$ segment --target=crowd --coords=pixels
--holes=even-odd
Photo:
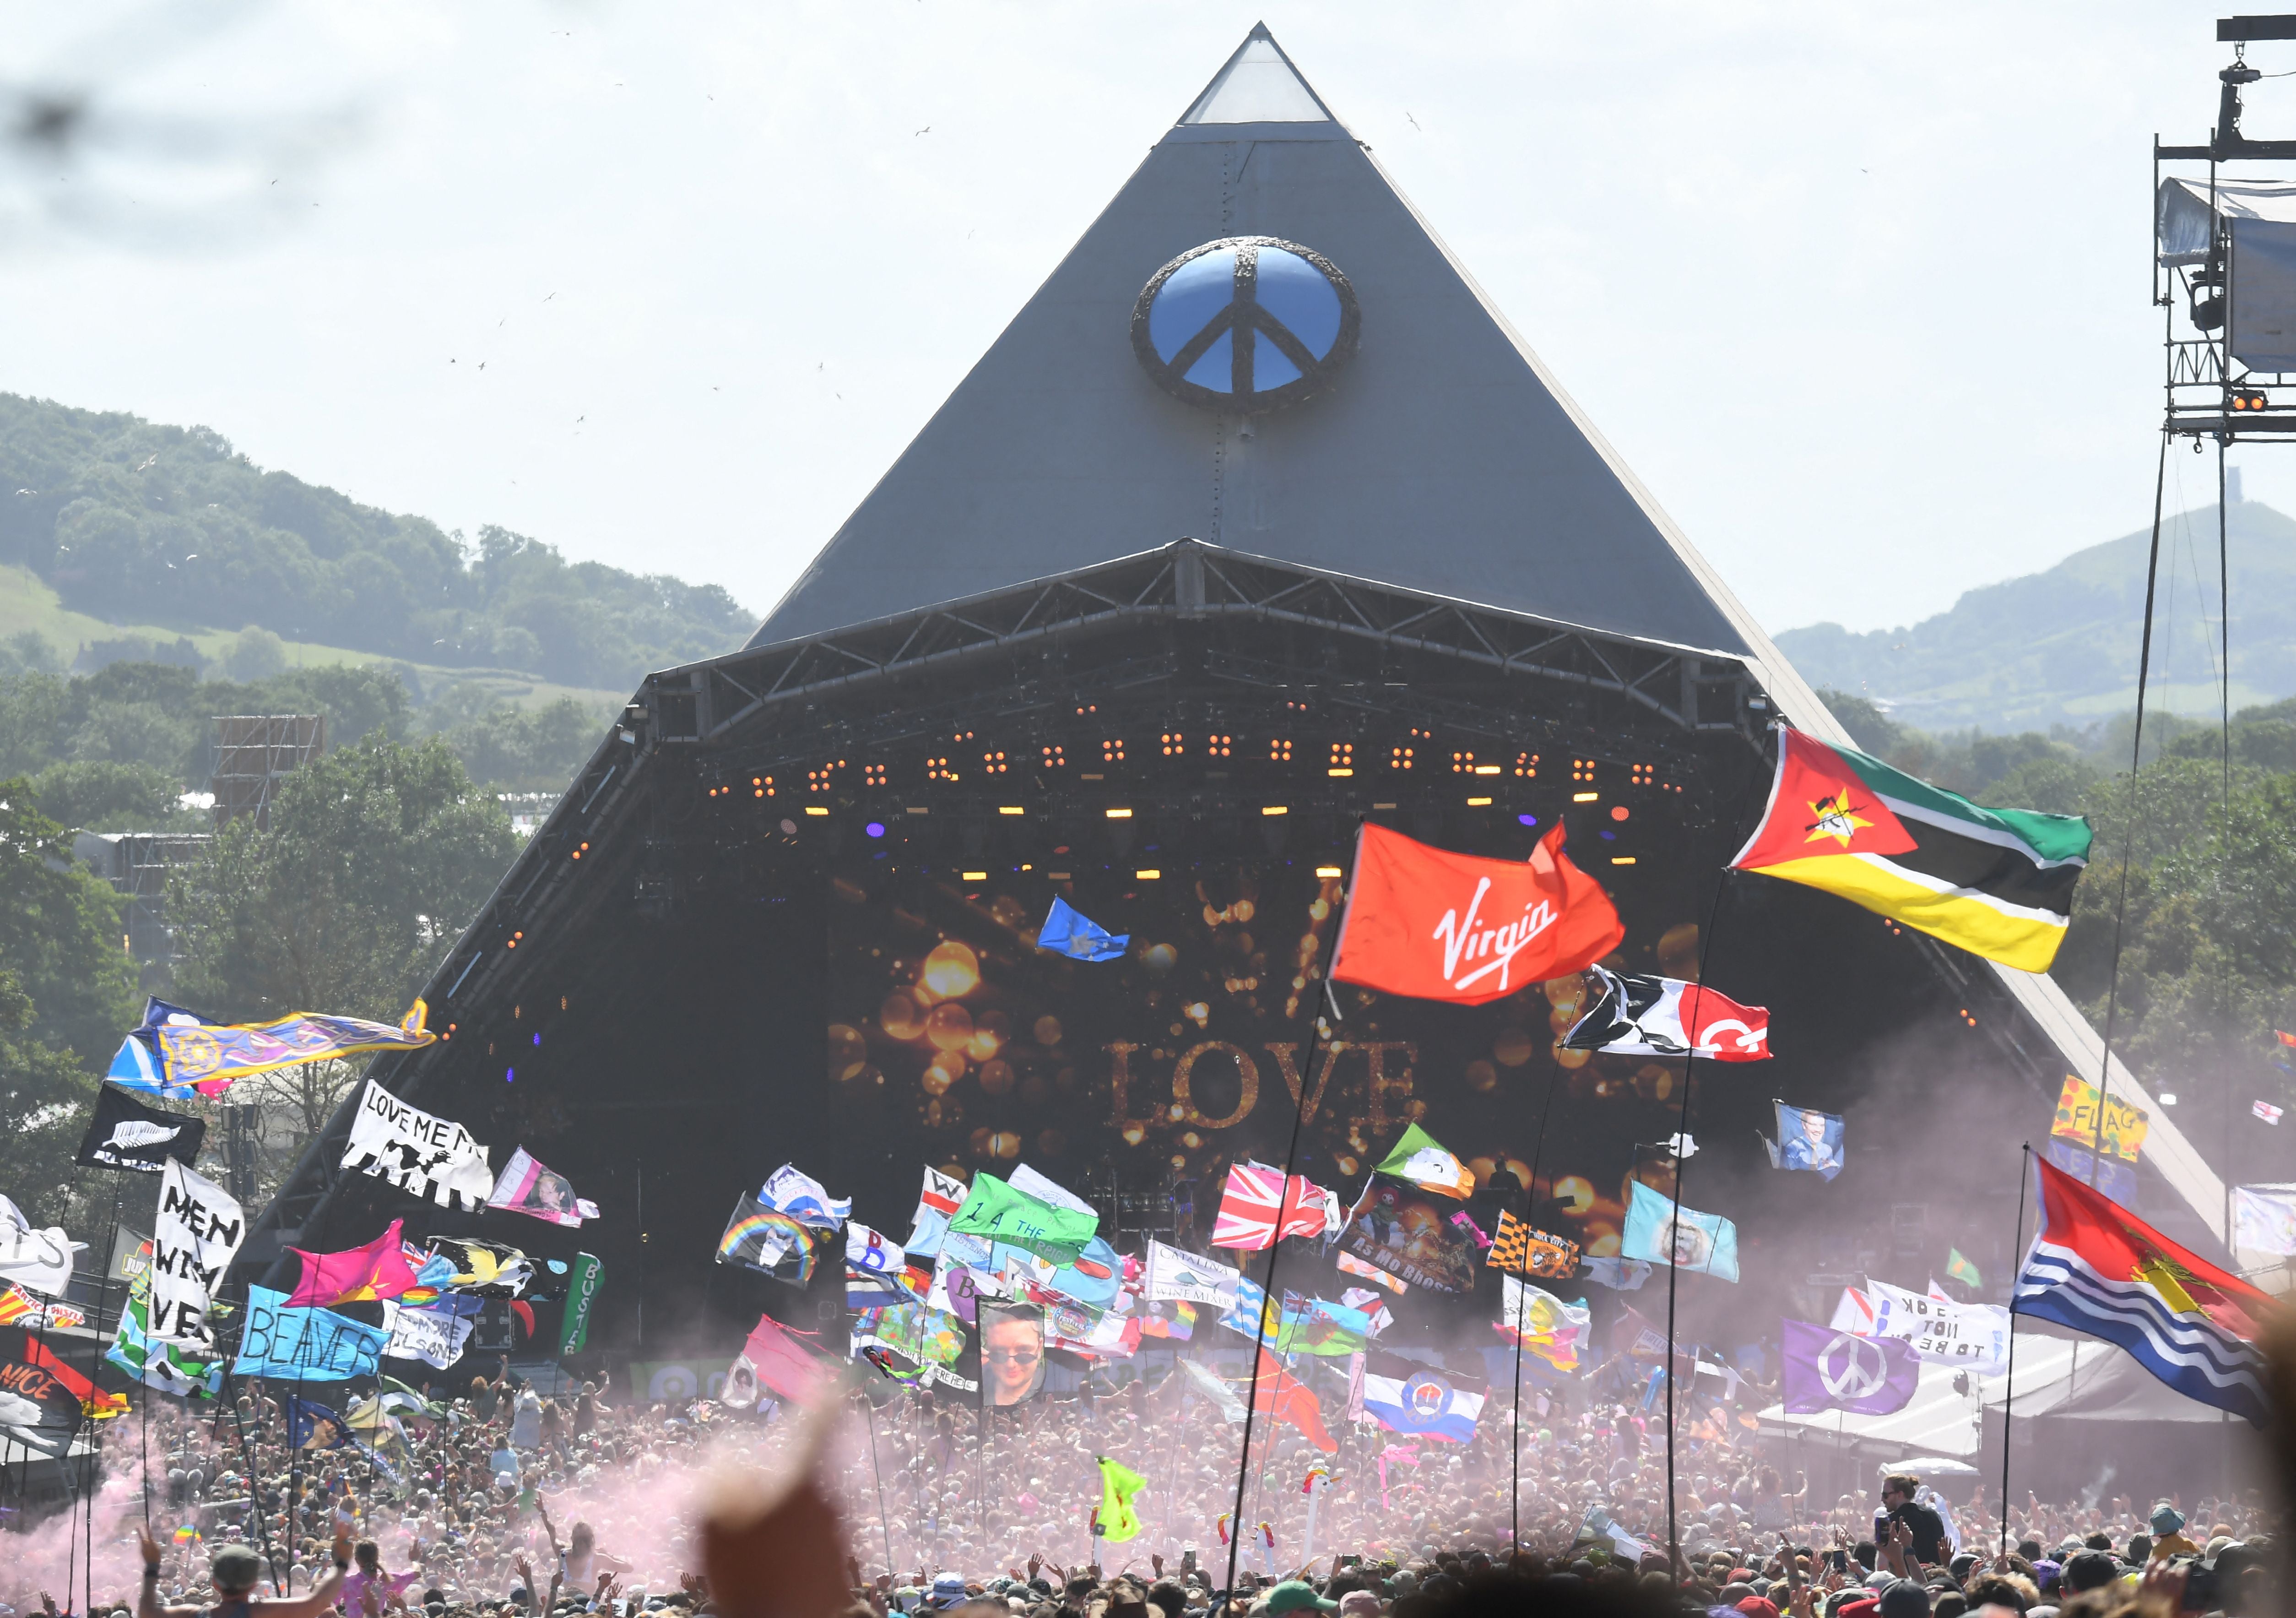
[[[0,1540],[0,1598],[12,1614],[38,1611],[44,1590],[68,1612],[91,1571],[99,1605],[135,1607],[149,1522],[153,1610],[216,1603],[217,1556],[241,1575],[323,1595],[357,1618],[422,1609],[422,1618],[506,1618],[537,1611],[709,1609],[694,1537],[707,1475],[786,1473],[803,1424],[778,1412],[734,1411],[707,1400],[638,1404],[585,1384],[548,1399],[497,1367],[373,1405],[351,1444],[324,1425],[297,1450],[291,1391],[258,1383],[205,1407],[158,1398],[106,1433],[107,1482],[89,1507]],[[856,1607],[943,1610],[981,1602],[1027,1618],[1173,1618],[1210,1607],[1227,1580],[1239,1432],[1183,1376],[989,1413],[882,1381],[855,1398],[824,1460],[827,1489],[842,1514]],[[1513,1497],[1509,1406],[1494,1399],[1472,1442],[1409,1441],[1376,1426],[1332,1420],[1333,1453],[1260,1417],[1242,1506],[1236,1588],[1272,1614],[1333,1603],[1351,1618],[1414,1618],[1488,1569],[1517,1524],[1530,1565],[1651,1591],[1666,1584],[1662,1420],[1629,1404],[1577,1405],[1546,1392],[1527,1397],[1520,1417],[1520,1505]],[[2015,1552],[1997,1561],[1998,1517],[1980,1496],[1955,1507],[1916,1480],[1827,1499],[1765,1464],[1751,1433],[1724,1421],[1677,1446],[1677,1500],[1685,1560],[1668,1597],[1763,1618],[1880,1618],[2110,1610],[2147,1565],[2194,1566],[2213,1610],[2261,1613],[2270,1515],[2259,1500],[2201,1500],[2189,1511],[2136,1497],[2049,1505],[2029,1498],[2011,1514]],[[1091,1536],[1103,1455],[1147,1480],[1133,1504],[1142,1532],[1121,1544]],[[340,1588],[327,1584],[339,1556],[352,1565]]]

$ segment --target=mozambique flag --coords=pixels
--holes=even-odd
[[[2046,971],[2065,933],[2075,884],[2086,865],[2092,832],[2083,817],[1986,807],[1915,779],[1852,749],[1831,747],[1801,732],[1782,727],[1776,771],[1763,820],[1730,865],[1822,889],[1978,955],[2033,973]]]

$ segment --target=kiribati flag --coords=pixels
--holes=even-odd
[[[2168,1385],[2198,1401],[2241,1415],[2260,1428],[2267,1419],[2256,1339],[2270,1298],[2258,1289],[2185,1250],[2096,1191],[2046,1162],[2041,1162],[2043,1224],[2019,1277],[2012,1310],[2118,1343]]]

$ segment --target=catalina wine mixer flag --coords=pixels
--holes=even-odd
[[[170,1156],[188,1163],[196,1161],[207,1125],[196,1117],[168,1113],[145,1106],[115,1086],[101,1086],[94,1117],[75,1158],[82,1165],[159,1174]]]
[[[439,1206],[475,1211],[486,1203],[495,1183],[486,1149],[458,1122],[435,1116],[404,1103],[371,1078],[365,1081],[340,1167],[383,1179],[417,1198],[427,1198]]]
[[[1765,1007],[1742,1006],[1704,985],[1663,977],[1612,973],[1595,964],[1585,969],[1600,991],[1593,1007],[1564,1035],[1562,1048],[1630,1055],[1676,1055],[1693,1054],[1718,1061],[1744,1062],[1768,1059],[1768,1014]]]
[[[2040,1163],[2042,1224],[2016,1283],[2013,1308],[2020,1314],[2046,1319],[2121,1346],[2162,1382],[2194,1400],[2240,1415],[2262,1428],[2268,1421],[2258,1339],[2261,1319],[2274,1302],[2260,1290],[2184,1249],[2101,1194],[2045,1162]]]
[[[1913,778],[1853,749],[1830,746],[1804,733],[1781,727],[1777,765],[1763,820],[1729,865],[1818,888],[1985,957],[2031,972],[2046,972],[2065,934],[2075,885],[2086,866],[2092,832],[2082,817],[1984,806]]]
[[[1783,1392],[1784,1410],[1796,1415],[1838,1410],[1857,1415],[1883,1415],[1901,1409],[1909,1402],[1918,1385],[1920,1360],[1908,1343],[1896,1339],[1869,1337],[1789,1318],[1783,1322]]]
[[[105,1077],[113,1083],[181,1100],[195,1094],[213,1097],[239,1078],[313,1062],[374,1050],[417,1048],[435,1042],[438,1037],[424,1027],[428,1008],[419,998],[397,1027],[354,1018],[300,1013],[262,1024],[225,1025],[155,998],[148,1000],[144,1022],[127,1035]]]
[[[240,1203],[219,1187],[171,1158],[165,1166],[152,1242],[148,1340],[154,1344],[172,1343],[204,1352],[215,1349],[213,1334],[207,1317],[217,1288],[245,1235],[246,1221]]]
[[[1564,828],[1557,824],[1523,863],[1439,850],[1366,821],[1360,829],[1349,901],[1333,951],[1330,977],[1385,992],[1472,1005],[1498,998],[1525,986],[1580,971],[1615,949],[1624,937],[1624,924],[1599,884],[1575,866],[1563,852]]]
[[[488,1199],[488,1207],[524,1213],[561,1226],[578,1228],[585,1220],[600,1217],[595,1203],[576,1196],[568,1179],[546,1169],[521,1148],[515,1149]]]

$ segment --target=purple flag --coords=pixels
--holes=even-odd
[[[1884,1415],[1902,1409],[1910,1400],[1918,1384],[1919,1361],[1908,1343],[1895,1340],[1857,1336],[1825,1326],[1792,1319],[1783,1321],[1783,1403],[1786,1413],[1808,1414],[1833,1410],[1862,1415]]]

